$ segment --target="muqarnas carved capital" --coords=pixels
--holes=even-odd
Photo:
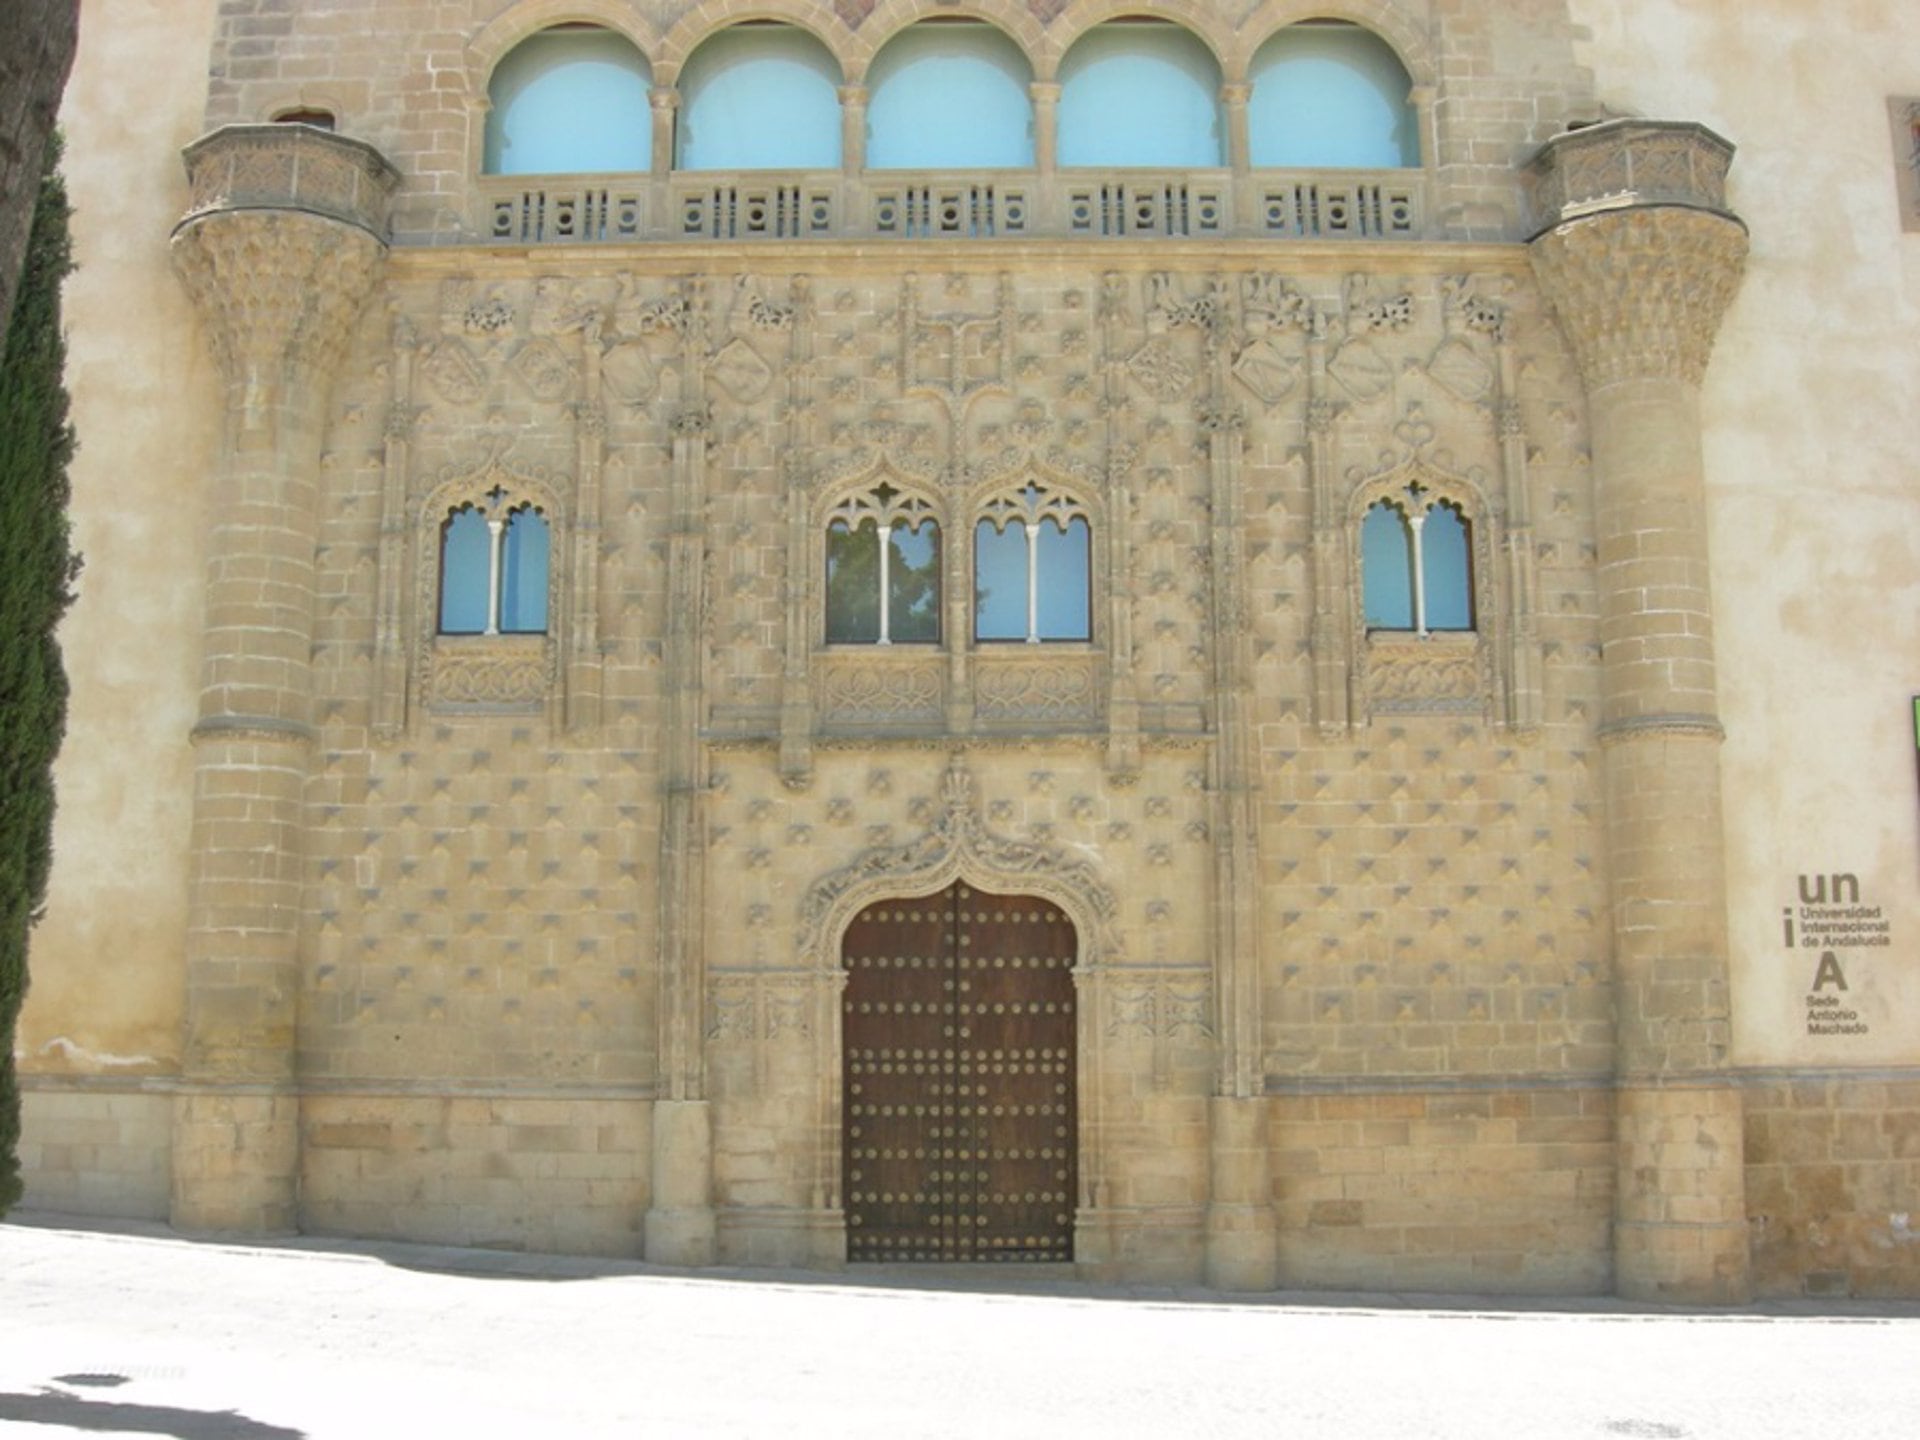
[[[1725,182],[1734,147],[1699,125],[1622,119],[1557,136],[1526,167],[1530,197],[1539,230],[1529,245],[1535,273],[1561,320],[1589,389],[1632,379],[1677,379],[1699,385],[1719,329],[1742,275],[1748,248],[1746,228],[1725,206]]]
[[[184,152],[192,203],[172,236],[173,263],[207,323],[214,355],[229,380],[313,379],[330,374],[362,305],[373,290],[385,252],[388,205],[399,175],[375,149],[360,142],[301,125],[227,126],[199,139]]]
[[[1632,379],[1672,379],[1699,386],[1720,327],[1742,277],[1748,246],[1746,229],[1735,219],[1700,211],[1672,208],[1622,210],[1571,222],[1539,236],[1530,246],[1534,270],[1572,346],[1588,390]]]
[[[219,213],[197,219],[176,232],[171,246],[174,266],[203,317],[214,358],[229,381],[306,381],[331,376],[383,263],[385,247],[364,232],[298,212]]]

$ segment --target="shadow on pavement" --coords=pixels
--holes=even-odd
[[[95,1400],[56,1390],[44,1390],[34,1395],[0,1392],[0,1422],[12,1421],[62,1427],[69,1430],[127,1432],[172,1436],[180,1440],[304,1440],[305,1431],[253,1420],[234,1411],[211,1412],[166,1406]]]
[[[1333,1313],[1416,1312],[1498,1321],[1534,1316],[1588,1316],[1624,1321],[1651,1318],[1747,1323],[1781,1320],[1819,1320],[1870,1324],[1920,1319],[1920,1299],[1889,1297],[1777,1297],[1729,1307],[1643,1302],[1606,1295],[1517,1295],[1288,1289],[1246,1293],[1215,1291],[1196,1284],[1111,1283],[1077,1276],[1072,1265],[972,1264],[851,1264],[837,1271],[716,1266],[708,1268],[670,1267],[626,1258],[542,1253],[499,1247],[460,1247],[421,1242],[312,1235],[251,1236],[179,1232],[160,1222],[15,1210],[0,1224],[252,1252],[360,1258],[409,1272],[485,1280],[561,1283],[630,1278],[714,1285],[762,1285],[782,1288],[961,1293],[1154,1305],[1311,1310]]]

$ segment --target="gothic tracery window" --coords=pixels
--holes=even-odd
[[[1360,540],[1364,623],[1368,630],[1406,631],[1422,636],[1437,631],[1468,631],[1475,628],[1470,520],[1459,501],[1439,496],[1416,482],[1369,505],[1360,526]]]
[[[976,524],[974,548],[975,640],[983,642],[1089,641],[1091,637],[1091,528],[1084,509],[1071,496],[1030,481],[1022,490],[990,500]]]
[[[498,486],[481,498],[463,503],[448,513],[441,525],[438,632],[447,635],[541,634],[547,632],[551,534],[546,519],[532,502],[513,498]]]
[[[941,530],[931,503],[883,483],[842,502],[831,511],[826,533],[826,641],[830,644],[939,644]]]

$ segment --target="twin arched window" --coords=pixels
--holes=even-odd
[[[1070,497],[1030,482],[1021,492],[991,501],[976,524],[974,560],[974,628],[976,641],[1087,641],[1091,639],[1091,528],[1082,508]]]
[[[531,501],[511,497],[498,486],[485,496],[461,504],[448,513],[441,525],[438,632],[447,635],[541,634],[549,628],[550,528],[544,515]]]
[[[866,164],[868,169],[1030,168],[1035,162],[1030,62],[1010,37],[985,21],[929,20],[907,27],[884,45],[868,70]],[[1219,63],[1197,35],[1166,21],[1120,20],[1094,26],[1071,45],[1058,71],[1057,156],[1061,167],[1215,168],[1227,162]],[[843,162],[839,64],[821,42],[792,24],[751,20],[716,32],[694,50],[682,69],[673,165],[682,170],[836,170]],[[1419,142],[1407,71],[1384,41],[1350,22],[1315,20],[1286,27],[1258,49],[1250,72],[1249,161],[1255,167],[1389,168],[1419,164]],[[602,27],[571,23],[542,31],[515,48],[493,72],[484,167],[489,174],[636,172],[650,168],[650,65],[630,41]]]
[[[1436,631],[1469,631],[1475,627],[1471,522],[1459,501],[1437,497],[1416,481],[1397,494],[1374,502],[1364,514],[1360,534],[1364,624],[1370,630],[1407,631],[1423,636]]]
[[[836,507],[828,526],[826,550],[826,640],[832,644],[937,644],[940,637],[940,529],[931,504],[883,484]]]
[[[1091,640],[1091,524],[1082,506],[1069,495],[1031,481],[1020,490],[996,497],[983,506],[974,528],[974,638],[977,643]],[[830,512],[826,533],[825,640],[830,644],[940,644],[942,535],[932,504],[883,483],[840,504]]]

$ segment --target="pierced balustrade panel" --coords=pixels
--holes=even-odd
[[[486,237],[493,243],[514,244],[631,242],[643,238],[647,210],[645,177],[562,177],[550,183],[527,184],[523,176],[483,181]]]
[[[558,677],[557,652],[549,636],[542,635],[503,635],[495,636],[436,636],[424,657],[422,690],[430,707],[484,711],[522,712],[540,709],[553,692]]]
[[[1258,202],[1255,218],[1257,232],[1266,236],[1306,239],[1411,239],[1423,233],[1423,188],[1412,178],[1389,181],[1318,174],[1298,177],[1257,176]]]
[[[834,655],[817,662],[819,708],[822,720],[831,729],[921,728],[938,725],[944,717],[946,660],[943,654],[930,648],[875,647]]]
[[[1087,181],[1064,180],[1062,184],[1065,231],[1070,236],[1187,238],[1228,235],[1231,230],[1230,184],[1225,176],[1207,177],[1190,171],[1173,174]]]
[[[976,717],[983,722],[1015,725],[1071,727],[1094,724],[1101,718],[1103,690],[1101,657],[1089,654],[1063,654],[1044,645],[1013,647],[982,647],[977,653],[974,675]]]
[[[1035,195],[1029,183],[922,177],[890,177],[884,182],[868,181],[870,226],[874,235],[892,238],[981,238],[1035,234]]]
[[[700,182],[676,181],[672,187],[672,238],[728,241],[761,239],[778,240],[834,237],[842,232],[838,177],[799,177],[788,175],[750,181],[728,178],[709,178]]]
[[[1391,631],[1369,635],[1365,649],[1365,692],[1370,713],[1375,715],[1424,714],[1484,717],[1489,713],[1494,680],[1489,652],[1476,633],[1433,633],[1422,639]]]

